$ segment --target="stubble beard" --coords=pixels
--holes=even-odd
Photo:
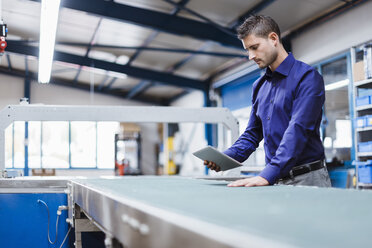
[[[266,61],[260,60],[258,60],[262,63],[257,65],[260,67],[258,68],[263,69],[269,66],[274,63],[278,56],[278,52],[275,50],[273,50],[268,56],[266,60]]]

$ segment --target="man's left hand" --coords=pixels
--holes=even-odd
[[[228,184],[227,186],[232,187],[248,187],[261,186],[265,186],[269,185],[269,183],[265,178],[258,176],[253,177],[244,179],[242,179],[238,180]]]

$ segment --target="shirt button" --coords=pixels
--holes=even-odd
[[[271,152],[271,155],[275,155],[275,152]]]
[[[267,120],[270,120],[270,117],[268,115]]]
[[[270,100],[270,103],[273,103],[273,100]]]
[[[276,83],[274,83],[273,86],[276,86]]]

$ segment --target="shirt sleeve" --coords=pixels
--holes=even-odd
[[[267,180],[270,184],[274,184],[280,177],[283,171],[288,171],[295,165],[307,142],[310,134],[317,131],[316,128],[322,114],[322,107],[325,101],[324,90],[324,84],[323,79],[319,73],[313,69],[305,73],[296,90],[295,97],[293,103],[291,117],[290,121],[277,150],[274,156],[259,175]]]
[[[227,149],[224,153],[229,156],[240,162],[244,161],[255,151],[263,137],[262,134],[262,126],[261,121],[257,115],[257,102],[252,104],[252,109],[250,115],[249,121],[246,129],[244,132],[231,147]]]

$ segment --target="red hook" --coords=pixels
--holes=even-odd
[[[5,37],[0,37],[0,53],[4,53],[5,49],[7,46],[7,42],[5,41]]]

